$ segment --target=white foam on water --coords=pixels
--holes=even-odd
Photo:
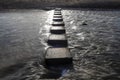
[[[73,26],[72,29],[77,30],[77,26]]]
[[[48,36],[51,34],[49,32],[51,27],[53,15],[54,14],[54,10],[50,10],[52,11],[48,11],[47,14],[47,21],[46,19],[45,24],[41,29],[40,27],[39,34],[43,35],[42,36],[42,39],[41,37],[39,38],[44,46],[45,46],[45,50],[46,49],[48,48],[47,41],[46,43]]]
[[[54,10],[49,11],[47,12],[48,16],[47,21],[46,19],[46,23],[52,24],[52,20],[54,12]]]
[[[76,34],[80,40],[84,40],[85,38],[84,33],[80,33]]]

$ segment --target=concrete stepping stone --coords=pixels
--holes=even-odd
[[[67,64],[71,64],[72,62],[72,57],[68,48],[63,48],[65,47],[61,48],[57,48],[51,47],[53,48],[48,48],[46,52],[45,60],[47,65],[54,65]]]
[[[61,11],[61,8],[56,8],[55,11]]]
[[[55,26],[65,26],[64,22],[62,21],[53,21],[52,25]]]
[[[64,27],[65,25],[63,21],[62,15],[61,12],[61,8],[56,8],[54,12],[52,27],[50,28],[50,32],[51,34],[48,38],[47,44],[52,47],[50,47],[46,50],[45,61],[47,66],[54,66],[52,65],[57,66],[62,65],[62,66],[67,64],[69,64],[67,65],[72,64],[72,60],[73,60],[68,47],[68,42],[67,42],[65,27]]]
[[[61,13],[54,13],[54,15],[61,15]]]
[[[54,15],[53,18],[62,18],[62,15]]]
[[[65,27],[61,26],[62,27],[58,26],[53,27],[55,26],[51,27],[50,29],[50,32],[53,34],[65,34]]]
[[[61,10],[54,10],[54,12],[61,12]]]
[[[61,10],[54,10],[54,13],[58,12],[59,13],[60,12],[61,14]]]
[[[63,18],[53,18],[53,21],[63,21]]]
[[[56,12],[61,12],[61,10],[53,10]]]
[[[56,11],[55,10],[54,15],[61,15],[61,11]]]
[[[47,41],[50,46],[57,47],[67,47],[68,45],[67,39],[65,34],[51,34],[48,39],[48,41]]]

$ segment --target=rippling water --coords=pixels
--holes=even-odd
[[[65,18],[67,32],[69,41],[69,45],[72,49],[71,48],[71,52],[74,57],[74,71],[72,71],[68,74],[63,77],[63,79],[65,79],[69,77],[69,79],[84,80],[120,80],[120,14],[119,16],[120,12],[118,9],[117,11],[113,10],[107,10],[109,11],[101,10],[65,10],[64,12],[63,10],[64,16],[64,20]]]
[[[21,78],[18,76],[23,76],[24,73],[26,76],[31,69],[33,63],[34,64],[36,61],[36,64],[43,62],[44,58],[44,46],[41,41],[40,39],[43,38],[39,32],[44,25],[47,18],[48,13],[46,11],[38,10],[13,10],[9,11],[1,11],[0,14],[0,78],[1,78],[0,80],[18,80]],[[28,67],[28,72],[27,70]],[[17,78],[19,79],[16,79]]]
[[[65,23],[69,45],[70,50],[73,57],[73,69],[65,71],[64,75],[61,76],[60,79],[65,79],[65,80],[69,79],[76,80],[120,80],[120,25],[120,11],[118,10],[111,10],[107,11],[97,10],[64,10],[62,11]],[[0,11],[0,80],[38,80],[47,78],[48,75],[44,75],[47,73],[52,74],[56,74],[58,73],[54,71],[50,71],[43,66],[44,64],[44,52],[47,44],[46,43],[47,37],[49,34],[49,30],[51,22],[53,11],[33,10],[14,10],[10,11]]]

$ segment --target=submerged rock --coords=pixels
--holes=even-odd
[[[82,25],[88,25],[86,21],[84,21],[83,20]]]

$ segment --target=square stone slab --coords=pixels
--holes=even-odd
[[[58,64],[68,64],[72,63],[72,57],[68,48],[62,47],[64,48],[52,48],[54,47],[50,48],[47,49],[45,58],[46,64],[52,65],[53,64],[57,65]]]
[[[55,8],[55,11],[61,11],[63,9],[59,8]]]
[[[65,34],[51,34],[48,39],[48,43],[50,46],[57,47],[67,47],[68,45],[67,39]]]
[[[63,18],[55,18],[54,16],[53,21],[63,21]]]
[[[61,13],[54,13],[54,15],[61,15]]]
[[[66,35],[64,34],[58,34],[60,35],[55,34],[52,34],[49,36],[49,40],[67,40]]]
[[[62,27],[59,26],[55,26],[54,28],[54,26],[50,28],[50,32],[54,34],[65,34],[65,27],[60,26]]]
[[[62,18],[62,15],[54,15],[53,18]]]
[[[61,15],[61,11],[54,11],[54,15]]]
[[[55,10],[54,13],[61,13],[61,9],[60,11]]]
[[[52,25],[55,26],[64,26],[65,25],[63,21],[53,21]]]

